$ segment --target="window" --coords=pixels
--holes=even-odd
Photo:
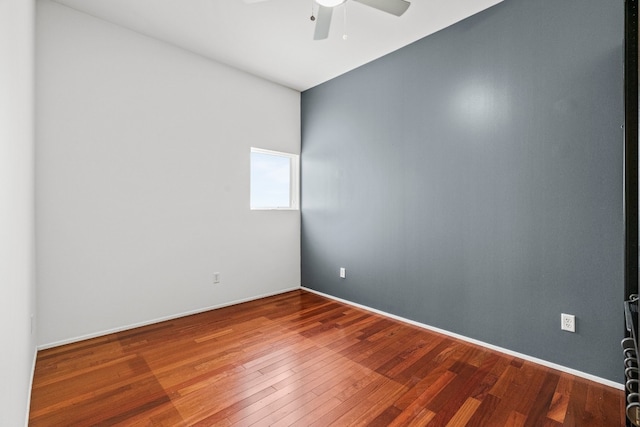
[[[255,210],[266,209],[289,209],[294,210],[298,209],[299,156],[298,155],[255,148],[251,148],[250,169],[251,174],[250,185],[250,207]]]

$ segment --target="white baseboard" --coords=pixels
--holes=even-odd
[[[300,285],[295,287],[288,288],[269,293],[228,302],[202,308],[186,312],[176,314],[128,325],[107,330],[84,335],[67,339],[39,345],[36,349],[41,350],[60,346],[107,335],[132,329],[192,315],[201,313],[212,310],[235,305],[246,302],[277,295],[295,290],[301,289]]]
[[[28,388],[28,394],[26,404],[25,427],[28,427],[29,423],[30,410],[31,396],[33,388],[33,384],[38,350],[37,347],[34,347],[34,354],[32,360],[32,364],[29,383]]]
[[[487,348],[502,353],[512,356],[563,372],[608,386],[614,388],[622,390],[625,388],[623,384],[599,377],[580,371],[527,355],[503,348],[487,343],[461,335],[392,314],[383,311],[327,294],[302,286],[301,289],[337,301],[368,311],[422,328],[458,339]]]
[[[589,380],[611,387],[623,390],[625,385],[613,381],[537,358],[497,346],[422,323],[337,297],[302,286],[297,286],[274,292],[233,301],[164,317],[98,332],[55,342],[39,345],[34,356],[31,382],[33,379],[37,351],[77,342],[106,335],[179,318],[217,309],[276,295],[300,289],[368,311],[406,323],[428,330],[455,338],[515,357]]]

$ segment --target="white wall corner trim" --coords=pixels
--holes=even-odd
[[[35,372],[38,350],[35,346],[32,360],[33,358],[32,362],[30,378],[28,385],[28,392],[26,404],[25,427],[28,427],[29,423],[29,419],[31,402],[31,392],[33,388],[33,384]]]
[[[621,390],[624,390],[624,385],[610,380],[599,377],[580,371],[527,355],[503,348],[458,334],[415,321],[408,319],[373,308],[324,293],[302,286],[300,289],[340,302],[368,311],[425,329],[480,346],[511,356],[515,357],[579,377]]]

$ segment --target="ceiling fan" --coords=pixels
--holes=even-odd
[[[326,39],[329,33],[333,10],[337,6],[344,4],[347,0],[313,0],[319,5],[318,13],[314,35],[314,40],[319,40]],[[400,16],[410,7],[410,2],[403,0],[353,0],[368,6],[396,16]]]
[[[314,36],[314,40],[320,40],[328,38],[334,8],[345,3],[350,0],[313,0],[318,6],[317,19],[313,15],[311,19],[316,21]],[[411,2],[404,0],[352,0],[379,10],[397,16],[401,16],[408,8]],[[263,1],[265,0],[243,0],[247,3],[254,3]]]

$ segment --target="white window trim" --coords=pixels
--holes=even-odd
[[[300,209],[299,202],[299,182],[300,178],[299,167],[299,155],[291,153],[252,147],[251,146],[250,153],[259,153],[289,158],[290,162],[290,189],[289,187],[290,195],[290,207],[251,207],[251,188],[249,192],[249,204],[250,210],[260,211],[269,210],[285,210],[294,211]],[[251,166],[249,171],[251,174]]]

